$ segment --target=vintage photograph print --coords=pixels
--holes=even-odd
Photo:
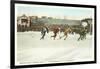
[[[12,1],[11,4],[11,36],[11,59],[11,66],[14,67],[30,67],[47,66],[52,65],[50,66],[61,65],[79,64],[90,63],[96,63],[96,6],[90,5],[82,5],[68,4],[54,3],[38,2]]]

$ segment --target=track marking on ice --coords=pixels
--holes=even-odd
[[[77,47],[73,47],[75,48],[70,49],[67,51],[64,50],[53,54],[53,55],[48,56],[50,57],[44,58],[46,59],[42,61],[50,61],[58,59],[66,55],[67,54],[68,55],[66,59],[70,60],[67,58],[72,58],[71,55],[72,57],[75,53],[75,49],[77,49]],[[67,50],[67,49],[66,48],[66,50]]]

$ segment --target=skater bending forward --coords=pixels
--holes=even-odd
[[[42,38],[41,36],[40,40],[43,39],[44,39],[44,38],[47,32],[48,34],[49,30],[46,26],[43,26],[41,30],[41,32]]]
[[[59,34],[59,28],[57,27],[56,26],[53,30],[54,35],[50,37],[53,37],[54,39],[54,41],[57,35],[58,32]]]

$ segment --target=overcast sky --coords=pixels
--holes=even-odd
[[[77,7],[79,8],[75,7],[67,7],[53,6],[38,5],[21,4],[17,4],[15,5],[16,9],[15,8],[17,16],[19,16],[25,14],[28,16],[30,15],[45,16],[50,16],[56,18],[62,18],[77,19],[81,19],[87,17],[88,18],[89,17],[93,17],[94,15],[94,9],[90,8],[85,8]]]

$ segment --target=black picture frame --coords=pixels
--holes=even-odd
[[[10,50],[11,48],[10,53],[10,67],[11,69],[16,68],[22,68],[37,67],[52,66],[68,65],[72,65],[83,64],[87,64],[96,63],[97,62],[96,55],[96,23],[97,25],[96,18],[96,6],[94,5],[86,5],[76,4],[72,4],[58,3],[43,2],[26,1],[17,1],[11,0],[10,7],[11,8],[10,11],[11,9],[10,16],[10,22],[11,20],[10,28],[11,26],[10,31]],[[44,5],[55,6],[70,7],[76,7],[89,8],[93,8],[94,10],[94,23],[95,21],[94,28],[94,61],[90,61],[78,62],[64,63],[57,63],[47,64],[43,64],[29,65],[15,65],[15,4],[29,4],[33,5],[31,4],[40,5]]]

